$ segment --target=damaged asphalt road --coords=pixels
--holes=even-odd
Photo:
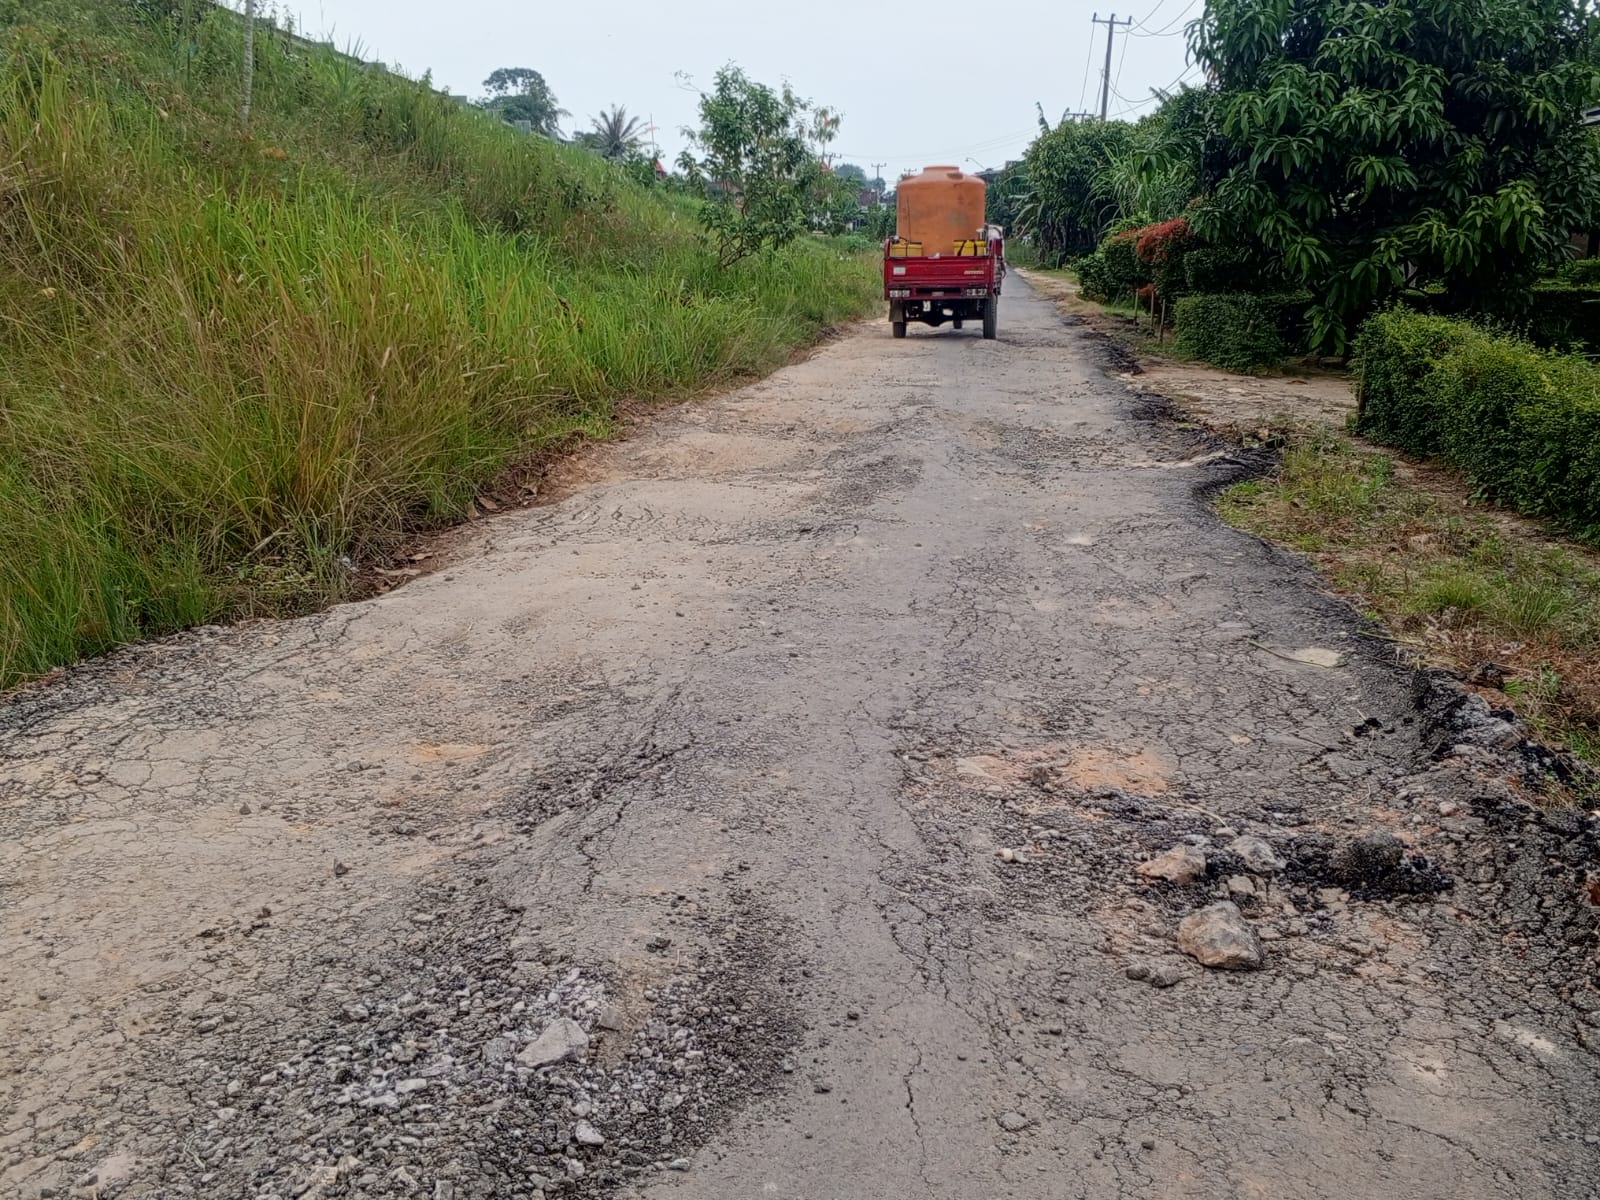
[[[1520,803],[1517,729],[1444,681],[1412,678],[1293,560],[1219,524],[1203,500],[1241,466],[1100,371],[1101,347],[1017,283],[1004,302],[1000,342],[945,330],[894,342],[880,322],[737,394],[663,414],[632,440],[579,455],[565,500],[473,527],[450,567],[382,597],[297,621],[207,630],[116,654],[0,704],[0,1188],[20,1197],[647,1197],[651,1200],[1152,1197],[1600,1197],[1600,993],[1595,992],[1594,821]]]

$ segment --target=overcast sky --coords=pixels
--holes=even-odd
[[[1107,27],[1091,24],[1093,0],[1014,0],[998,5],[959,0],[921,0],[891,5],[880,0],[809,0],[780,4],[759,0],[616,0],[559,6],[544,0],[291,0],[282,4],[308,35],[325,35],[416,76],[431,68],[436,86],[477,97],[483,79],[498,66],[532,67],[542,72],[569,117],[563,129],[586,128],[592,115],[615,102],[653,121],[668,165],[683,144],[680,129],[695,122],[696,96],[674,77],[686,71],[697,85],[708,86],[717,67],[732,60],[762,82],[790,80],[801,95],[843,111],[843,126],[833,148],[868,170],[881,161],[886,179],[931,163],[998,166],[1020,154],[1036,132],[1035,100],[1054,122],[1063,112],[1098,107]],[[1201,11],[1201,0],[1137,0],[1131,30],[1119,27],[1113,49],[1110,115],[1136,116],[1150,109],[1150,91],[1199,74],[1187,68],[1183,26]]]

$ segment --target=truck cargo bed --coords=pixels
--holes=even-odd
[[[914,257],[891,257],[886,253],[884,264],[885,298],[954,298],[999,294],[1003,272],[1002,258],[996,254],[966,255],[951,254]]]
[[[995,236],[986,241],[972,240],[954,243],[949,254],[914,255],[907,252],[915,244],[892,239],[886,242],[883,265],[884,293],[895,338],[905,337],[908,321],[937,327],[948,322],[960,329],[967,319],[982,319],[985,339],[996,337],[997,307],[1005,272],[1002,240]]]

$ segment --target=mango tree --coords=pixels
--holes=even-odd
[[[780,91],[753,80],[731,63],[716,73],[711,91],[700,96],[700,128],[685,131],[690,145],[679,157],[679,165],[689,180],[703,191],[702,222],[716,243],[719,264],[725,267],[754,254],[773,252],[815,227],[832,221],[828,206],[837,191],[823,185],[832,176],[823,168],[822,149],[837,130],[839,118],[827,109],[816,109],[785,84]]]
[[[1593,142],[1580,123],[1580,111],[1597,97],[1593,20],[1587,0],[1208,0],[1204,16],[1189,30],[1192,53],[1210,75],[1225,158],[1210,204],[1196,217],[1202,234],[1245,234],[1313,292],[1312,333],[1318,349],[1342,353],[1355,323],[1403,286],[1441,285],[1459,307],[1492,308],[1516,296],[1520,286],[1563,256],[1570,234],[1591,216],[1600,175]]]

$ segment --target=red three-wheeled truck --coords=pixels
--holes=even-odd
[[[999,298],[1005,272],[1003,230],[984,222],[985,183],[980,176],[966,174],[955,167],[931,166],[917,176],[902,179],[897,191],[897,233],[884,243],[884,288],[894,338],[904,338],[909,321],[937,327],[948,321],[959,330],[967,319],[981,319],[984,339],[996,338]]]

